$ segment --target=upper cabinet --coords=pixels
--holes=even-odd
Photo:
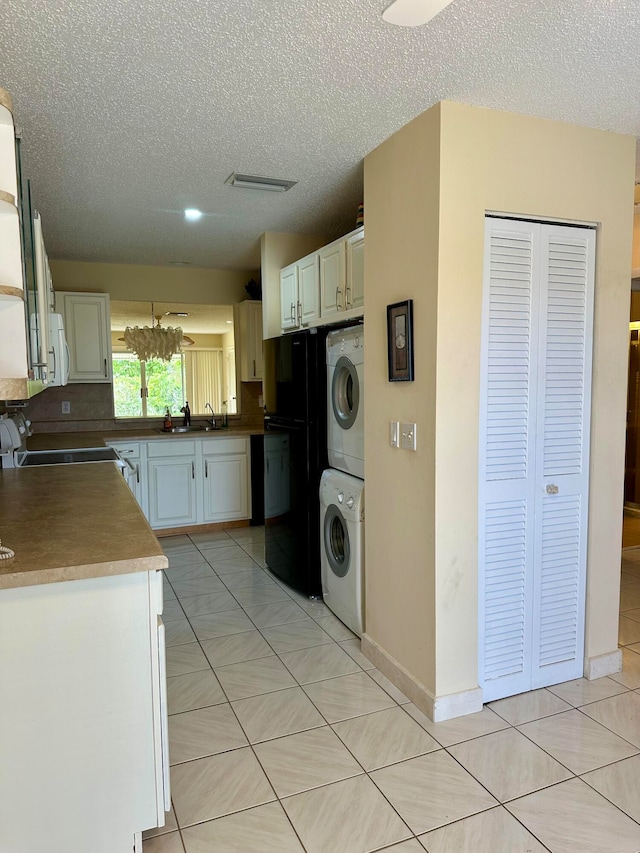
[[[313,325],[319,318],[319,267],[318,254],[314,253],[281,270],[281,326],[283,330],[290,330]]]
[[[281,329],[285,331],[321,325],[362,316],[364,307],[364,228],[360,227],[350,234],[293,263],[281,270],[280,287]]]
[[[110,330],[110,303],[108,294],[65,292],[56,292],[56,305],[58,312],[63,315],[69,352],[69,383],[110,383],[112,379],[112,368]]]
[[[44,389],[47,377],[47,339],[40,331],[47,328],[47,317],[40,312],[46,309],[46,298],[38,301],[33,252],[33,223],[27,182],[23,186],[20,164],[19,147],[15,134],[11,98],[5,90],[0,89],[0,400],[23,400]]]
[[[234,306],[234,332],[238,379],[243,382],[250,381],[261,381],[263,376],[263,349],[262,326],[262,301],[246,300]]]

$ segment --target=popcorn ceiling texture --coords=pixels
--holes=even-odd
[[[362,157],[437,100],[448,99],[639,135],[640,131],[639,70],[640,17],[637,0],[457,0],[428,26],[412,29],[390,27],[380,17],[389,0],[227,0],[55,0],[4,0],[0,7],[0,83],[13,97],[16,122],[23,132],[23,152],[51,258],[155,264],[185,260],[202,267],[251,270],[259,265],[258,237],[264,230],[315,233],[334,237],[353,229],[362,191]],[[298,185],[285,194],[230,189],[223,181],[233,170],[297,180]],[[185,224],[180,211],[186,206],[196,206],[209,214],[194,225]]]

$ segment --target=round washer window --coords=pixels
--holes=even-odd
[[[346,430],[352,427],[358,415],[360,391],[358,375],[354,365],[347,357],[342,356],[337,362],[334,370],[332,384],[332,405],[335,418],[340,427]]]
[[[345,520],[338,507],[330,504],[326,511],[324,522],[324,540],[325,552],[329,565],[336,576],[343,577],[348,573],[350,565],[350,545],[349,536]]]

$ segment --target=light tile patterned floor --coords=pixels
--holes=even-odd
[[[620,638],[624,656],[623,673],[589,683],[583,679],[491,703],[480,713],[438,724],[432,723],[360,654],[359,640],[319,602],[309,602],[261,568],[264,531],[258,527],[162,539],[170,563],[165,584],[171,777],[174,808],[165,827],[145,835],[144,853],[360,853],[385,849],[394,853],[542,853],[638,853],[640,845],[640,548],[623,553]]]

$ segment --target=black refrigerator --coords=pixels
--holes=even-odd
[[[267,362],[271,375],[267,381],[271,387],[265,419],[264,456],[265,557],[269,569],[289,586],[308,596],[321,596],[319,516],[319,484],[321,475],[327,464],[326,443],[326,329],[313,329],[289,334],[267,342],[271,346]]]

